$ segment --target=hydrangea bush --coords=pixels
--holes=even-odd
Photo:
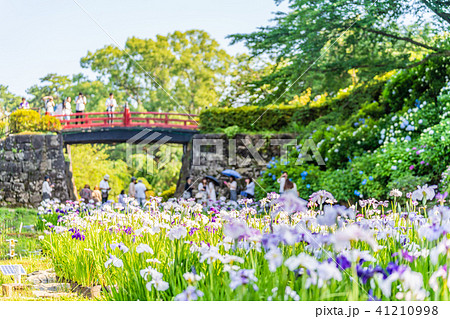
[[[301,197],[305,197],[311,192],[324,188],[333,192],[338,200],[346,202],[368,197],[387,198],[389,189],[396,187],[405,192],[411,191],[413,186],[427,182],[440,183],[441,175],[446,169],[450,158],[449,138],[448,127],[450,123],[450,83],[446,78],[430,79],[425,75],[419,90],[424,94],[419,96],[415,90],[408,90],[402,98],[404,103],[402,108],[394,107],[397,111],[378,118],[370,117],[361,117],[361,112],[342,124],[331,125],[321,119],[317,120],[322,125],[304,137],[313,139],[326,165],[319,168],[315,162],[305,162],[301,165],[292,165],[300,159],[301,145],[291,151],[287,161],[274,158],[268,165],[258,182],[263,187],[257,192],[260,198],[266,191],[278,191],[277,177],[286,170],[292,181],[296,183]],[[411,72],[401,72],[389,80],[384,92],[384,101],[379,101],[389,108],[387,102],[394,103],[385,96],[388,88],[393,90],[397,82],[403,77],[418,77],[412,70]],[[443,72],[430,65],[422,72]],[[444,86],[436,92],[438,85]]]

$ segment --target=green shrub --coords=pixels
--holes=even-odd
[[[13,133],[18,133],[26,131],[39,131],[41,128],[41,118],[38,112],[31,110],[17,110],[10,115],[10,131]]]
[[[57,118],[47,115],[41,117],[39,113],[35,111],[31,110],[17,110],[10,115],[10,129],[12,133],[29,132],[36,132],[59,131],[61,128],[61,123]],[[1,125],[0,130],[1,132]]]
[[[450,67],[448,58],[439,57],[431,59],[426,63],[411,69],[402,71],[393,76],[386,86],[383,92],[384,101],[389,107],[388,111],[393,112],[400,110],[404,107],[413,107],[416,100],[428,100],[436,103],[439,94],[441,90],[446,84],[450,75]]]
[[[277,105],[263,107],[255,106],[247,106],[236,108],[210,108],[200,113],[200,127],[202,131],[213,132],[220,128],[225,128],[238,125],[242,129],[250,131],[262,131],[266,130],[279,131],[288,125],[291,120],[292,116],[297,109],[295,106]]]
[[[235,125],[235,126],[228,127],[224,129],[223,128],[223,133],[229,138],[233,138],[239,133],[243,133],[243,131],[239,126]]]
[[[340,122],[341,120],[346,121],[357,113],[360,108],[364,107],[364,114],[368,116],[379,116],[383,114],[384,110],[384,106],[380,105],[368,105],[368,101],[378,100],[382,92],[387,79],[391,76],[392,73],[388,73],[382,76],[376,77],[367,83],[363,83],[340,90],[335,96],[331,97],[325,93],[311,100],[302,98],[295,100],[289,105],[248,106],[233,108],[210,108],[200,113],[200,127],[202,131],[209,132],[216,132],[231,127],[239,126],[241,130],[252,132],[265,131],[288,131],[297,133],[300,135],[312,128],[311,124],[326,116],[326,122],[330,124],[335,124]]]
[[[52,116],[46,115],[44,115],[41,119],[41,130],[44,131],[57,131],[61,130],[61,122],[56,118]]]
[[[171,187],[168,190],[164,191],[161,193],[161,197],[162,197],[164,201],[166,201],[174,196],[176,190],[176,186],[175,185]]]

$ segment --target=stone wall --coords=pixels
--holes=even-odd
[[[201,178],[207,175],[213,176],[220,180],[220,186],[215,188],[218,196],[228,196],[228,188],[222,183],[228,179],[220,173],[226,169],[234,169],[243,176],[247,176],[255,179],[259,177],[262,171],[266,169],[267,163],[274,157],[280,157],[282,147],[276,144],[275,140],[282,140],[285,142],[295,137],[291,134],[276,134],[268,136],[258,135],[238,134],[233,138],[229,138],[224,134],[196,134],[186,148],[183,156],[180,177],[175,195],[180,197],[183,192],[186,179],[189,175],[194,183],[194,195],[197,191],[198,183],[201,182]],[[244,180],[240,179],[238,183],[240,190],[245,189]],[[254,153],[256,150],[260,157],[254,156],[251,150],[253,146]]]
[[[0,141],[0,206],[15,207],[34,207],[38,206],[42,199],[41,189],[45,174],[49,175],[51,181],[55,186],[52,195],[53,198],[57,198],[63,201],[73,198],[73,191],[70,191],[71,176],[70,167],[66,162],[64,156],[62,135],[12,135]]]

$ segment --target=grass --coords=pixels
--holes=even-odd
[[[43,255],[38,255],[34,252],[41,250],[41,244],[39,240],[41,233],[33,230],[24,228],[20,229],[20,225],[24,226],[29,225],[36,225],[38,219],[36,210],[21,208],[12,209],[8,208],[0,208],[0,265],[7,265],[18,264],[22,265],[28,274],[35,271],[53,269],[52,261],[47,257]],[[81,296],[76,295],[72,296],[61,296],[54,298],[41,298],[35,297],[32,293],[33,288],[29,287],[21,291],[14,291],[13,296],[9,297],[4,297],[0,288],[0,301],[78,301],[89,300]],[[8,255],[9,251],[9,244],[6,239],[13,239],[17,240],[15,251],[17,257],[11,259]],[[0,271],[0,285],[10,283],[14,283],[14,278],[11,276],[4,276]],[[22,283],[27,279],[22,276]]]
[[[8,257],[9,251],[9,244],[7,240],[12,239],[17,240],[15,250],[16,254],[20,256],[28,256],[34,254],[40,250],[41,246],[38,238],[40,234],[24,227],[27,226],[36,225],[38,219],[37,216],[37,211],[32,209],[18,208],[16,209],[0,208],[0,260],[10,258]]]

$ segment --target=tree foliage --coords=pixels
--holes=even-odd
[[[333,92],[352,83],[352,70],[358,69],[358,77],[365,81],[382,72],[400,68],[410,68],[423,63],[433,57],[442,56],[450,56],[450,44],[445,35],[450,26],[448,19],[448,1],[392,0],[369,1],[365,0],[338,0],[334,1],[324,0],[289,0],[290,11],[286,13],[276,13],[274,25],[259,28],[256,32],[248,34],[236,34],[231,36],[232,43],[243,42],[250,49],[253,56],[267,56],[273,59],[275,64],[271,73],[258,81],[254,81],[249,89],[269,86],[273,93],[263,101],[267,104],[277,101],[289,101],[297,93],[309,87],[315,88],[316,93],[326,89]]]
[[[123,105],[127,97],[125,93],[122,91],[113,90],[111,84],[106,84],[99,80],[89,80],[84,74],[76,74],[71,76],[65,75],[58,75],[53,73],[40,78],[40,85],[34,85],[27,90],[28,94],[33,95],[29,102],[31,107],[38,109],[44,108],[44,102],[41,97],[48,96],[53,96],[55,100],[55,103],[62,103],[63,99],[70,96],[72,99],[72,112],[75,112],[75,104],[74,100],[81,91],[86,96],[87,100],[86,108],[87,112],[105,112],[105,102],[108,97],[110,92],[113,92],[119,105]]]
[[[20,97],[14,94],[9,91],[8,86],[2,85],[0,83],[0,118],[4,116],[8,111],[8,113],[12,111],[18,107],[21,101]]]
[[[156,39],[141,39],[134,37],[128,39],[123,49],[112,45],[107,46],[94,52],[90,52],[81,61],[81,65],[86,68],[90,68],[111,84],[113,88],[124,91],[144,104],[146,110],[150,111],[165,110],[176,110],[191,113],[198,112],[204,108],[218,103],[221,90],[225,83],[225,78],[233,58],[220,48],[218,43],[205,32],[198,30],[190,30],[185,32],[177,31],[166,36],[157,35]]]

